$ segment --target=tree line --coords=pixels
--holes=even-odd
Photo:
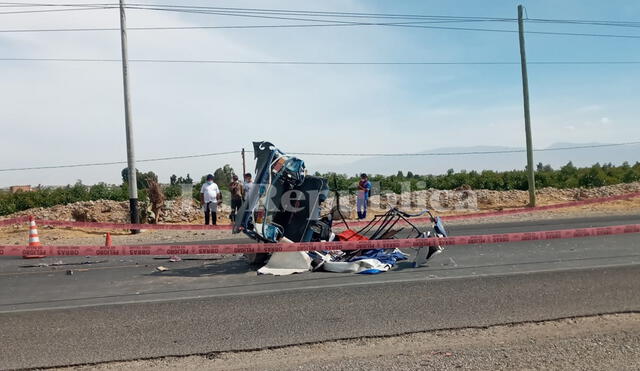
[[[128,191],[129,181],[127,168],[121,170],[122,183],[118,185],[110,185],[103,182],[89,186],[84,184],[79,179],[75,184],[62,187],[55,187],[37,186],[32,191],[11,193],[7,191],[0,191],[0,216],[7,215],[32,208],[43,207],[49,207],[83,201],[107,200],[120,201],[125,201],[129,200]],[[170,200],[183,196],[183,189],[189,189],[195,199],[199,199],[199,192],[202,185],[206,180],[206,174],[201,176],[197,182],[188,174],[184,176],[170,175],[169,184],[163,186],[162,190],[165,199]],[[136,170],[136,179],[139,200],[144,203],[148,202],[149,182],[152,180],[158,182],[158,177],[153,171],[143,172]],[[227,190],[234,172],[230,165],[225,165],[214,172],[214,179],[221,189]]]
[[[404,191],[434,188],[439,189],[453,189],[461,187],[469,187],[473,189],[506,190],[528,190],[526,170],[500,171],[455,171],[451,168],[446,174],[436,175],[418,175],[409,171],[405,174],[400,171],[392,176],[370,175],[370,179],[375,185],[374,192],[389,192],[400,193]],[[35,207],[48,207],[82,201],[103,200],[128,201],[128,173],[126,168],[121,173],[122,185],[110,185],[103,183],[88,186],[79,181],[74,184],[63,187],[47,187],[39,186],[30,192],[0,192],[0,215],[6,215]],[[608,163],[579,168],[570,162],[558,169],[539,163],[536,168],[536,187],[574,188],[579,187],[591,188],[607,185],[640,181],[640,161],[632,165],[626,162],[618,166]],[[169,183],[162,187],[165,198],[170,201],[183,195],[183,189],[191,190],[193,199],[198,199],[201,186],[205,181],[205,174],[197,181],[187,173],[185,177],[173,175],[169,178]],[[343,174],[328,173],[316,175],[328,178],[330,188],[353,192],[359,179],[358,175],[351,176]],[[148,198],[149,179],[158,181],[158,176],[151,171],[145,173],[137,171],[137,186],[139,190],[139,200],[145,202]],[[222,190],[228,190],[234,170],[229,164],[214,171],[214,180]]]
[[[468,187],[472,189],[485,189],[501,191],[508,190],[528,190],[527,170],[496,171],[489,170],[479,171],[470,171],[462,170],[457,172],[453,169],[449,169],[445,174],[437,175],[419,175],[408,171],[405,175],[401,170],[395,175],[388,176],[380,175],[369,175],[369,179],[374,185],[374,192],[390,192],[399,193],[410,190],[430,189],[454,189],[462,187]],[[579,168],[570,162],[558,169],[554,169],[549,165],[537,164],[535,175],[536,187],[574,188],[579,187],[590,188],[622,183],[640,181],[640,161],[631,166],[627,161],[618,166],[608,163]],[[342,174],[328,173],[316,175],[325,177],[329,179],[330,188],[345,191],[354,191],[359,180],[359,174],[351,176]]]

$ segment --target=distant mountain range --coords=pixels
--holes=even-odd
[[[410,171],[416,174],[444,174],[448,169],[461,170],[493,170],[500,171],[518,169],[524,169],[526,165],[526,152],[489,154],[449,155],[437,155],[443,153],[484,152],[525,150],[521,147],[493,146],[472,146],[470,147],[454,147],[440,148],[422,152],[426,156],[388,157],[373,157],[363,158],[349,164],[328,166],[321,166],[321,172],[328,171],[333,171],[350,175],[363,172],[388,175],[396,173],[400,170],[404,172]],[[602,146],[606,143],[556,143],[546,148],[551,150],[534,152],[534,163],[550,164],[555,170],[571,161],[578,167],[590,166],[596,163],[607,163],[620,164],[626,161],[632,164],[640,160],[640,144],[618,146],[570,149],[561,149],[568,147]]]

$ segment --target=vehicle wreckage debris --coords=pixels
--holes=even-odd
[[[304,161],[296,157],[287,155],[269,142],[253,142],[256,163],[254,184],[261,185],[251,187],[237,214],[232,233],[243,233],[258,242],[271,243],[383,240],[401,238],[448,237],[442,221],[428,210],[415,214],[410,214],[394,208],[382,215],[377,215],[359,230],[352,230],[343,218],[333,218],[337,210],[332,210],[326,215],[321,215],[321,205],[329,195],[328,179],[317,176],[308,176]],[[397,261],[408,259],[408,255],[396,248],[343,251],[281,252],[246,254],[250,264],[260,266],[258,274],[283,275],[324,270],[329,272],[375,274],[387,271],[396,265]],[[429,259],[443,251],[440,246],[418,247],[413,267],[424,266]],[[411,218],[424,218],[426,215],[434,226],[428,231],[411,223]],[[335,222],[344,224],[346,230],[336,235],[332,230]],[[334,189],[336,204],[339,205],[339,193]],[[399,223],[403,224],[403,228],[393,228]]]

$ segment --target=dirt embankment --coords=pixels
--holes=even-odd
[[[485,211],[524,207],[529,203],[529,191],[512,190],[504,191],[496,191],[483,189],[475,190],[467,188],[452,190],[444,190],[430,189],[397,194],[390,193],[370,196],[369,210],[375,214],[395,206],[404,210],[417,211],[427,209],[433,210],[442,214],[450,214],[470,212]],[[640,182],[634,182],[594,188],[579,188],[559,189],[550,187],[540,189],[536,191],[538,205],[548,205],[573,201],[621,195],[631,193],[640,192]],[[346,218],[353,218],[357,215],[355,207],[356,203],[354,195],[340,196],[340,205]],[[328,211],[335,203],[334,198],[330,197],[323,205],[323,210]]]
[[[41,219],[70,221],[95,222],[128,223],[130,218],[128,201],[122,202],[107,200],[78,202],[65,205],[58,205],[48,208],[33,208],[3,217],[8,218],[31,215]],[[177,200],[166,201],[162,210],[159,221],[162,223],[189,223],[199,221],[203,218],[200,206],[191,199],[175,199]],[[223,216],[228,216],[230,208],[223,203],[219,208],[220,219],[224,219]],[[141,208],[145,208],[145,203],[140,203]]]

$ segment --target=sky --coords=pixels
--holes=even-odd
[[[251,149],[251,141],[269,140],[286,152],[359,153],[410,153],[449,147],[486,146],[525,146],[520,65],[297,65],[130,63],[131,104],[136,158],[145,159]],[[126,161],[122,74],[119,62],[48,62],[0,61],[0,169],[99,162]],[[518,34],[392,27],[359,26],[355,27],[128,31],[129,58],[294,61],[396,61],[519,62]],[[614,143],[640,140],[638,96],[639,65],[529,65],[533,147],[543,148],[556,143]],[[640,21],[640,3],[628,1],[543,0],[529,1],[496,0],[492,1],[276,0],[229,0],[203,1],[187,0],[178,3],[226,7],[514,18],[518,3],[525,5],[529,18]],[[0,33],[0,58],[120,58],[119,31],[94,32]],[[640,61],[640,39],[604,38],[526,34],[528,61]],[[0,29],[119,27],[119,15],[116,9],[69,12],[18,14],[0,14]],[[86,184],[120,182],[121,164],[97,167],[20,171],[0,171],[0,187],[21,184],[63,185],[81,180]],[[300,22],[211,15],[133,10],[127,10],[128,27],[219,25],[282,24]],[[158,173],[161,182],[168,182],[170,174],[198,178],[228,163],[241,172],[240,154],[138,164],[138,170]],[[640,28],[526,23],[526,30],[640,35]],[[310,171],[327,171],[358,159],[343,156],[304,158]],[[501,24],[452,25],[517,30],[516,22]],[[50,3],[87,3],[82,1],[63,0]],[[168,4],[146,0],[147,4]]]

